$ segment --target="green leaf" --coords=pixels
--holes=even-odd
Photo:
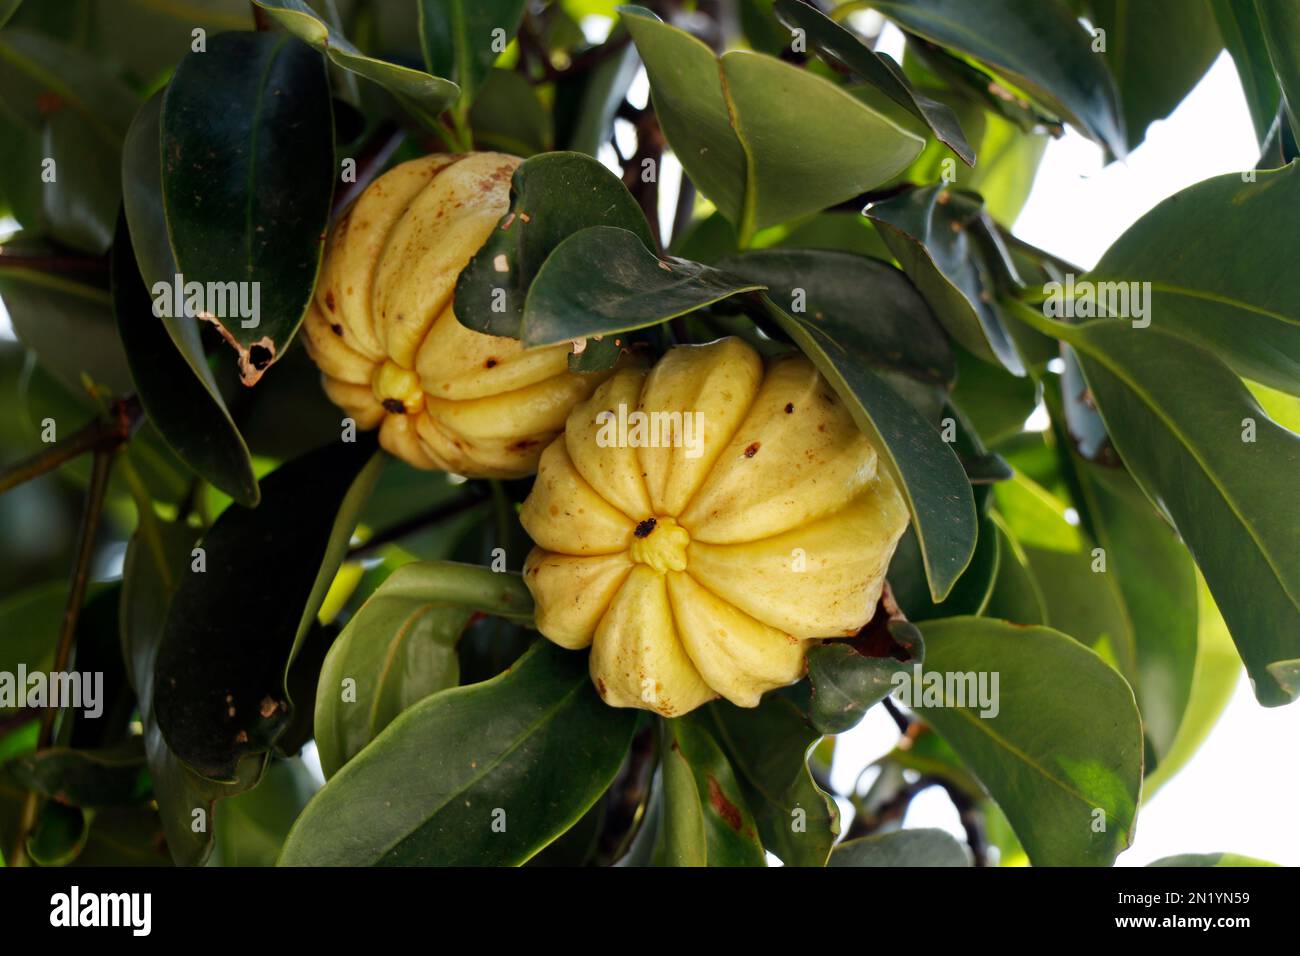
[[[639,206],[619,178],[594,159],[581,153],[561,152],[538,155],[521,163],[511,179],[511,209],[459,276],[455,294],[457,320],[474,331],[517,338],[523,337],[525,301],[534,278],[554,249],[566,238],[591,226],[608,226],[632,232],[648,250],[654,247],[653,239]]]
[[[1264,40],[1283,96],[1292,130],[1300,129],[1300,11],[1294,4],[1272,2],[1268,0],[1256,0],[1255,6]]]
[[[43,367],[52,372],[73,394],[84,394],[82,374],[120,395],[131,389],[131,378],[125,354],[113,324],[110,296],[101,275],[75,273],[68,275],[49,273],[20,265],[21,257],[15,254],[14,259],[0,258],[0,295],[10,316],[14,331],[23,343],[34,350]],[[17,244],[8,242],[5,249],[12,250]]]
[[[65,866],[76,860],[87,844],[90,827],[90,815],[79,808],[66,806],[56,801],[47,801],[41,808],[36,824],[27,839],[26,848],[28,856],[40,866]]]
[[[1109,553],[1103,558],[1093,555],[1093,541],[1066,518],[1066,504],[1019,472],[1011,480],[994,485],[994,495],[1007,532],[1015,539],[1037,584],[1045,614],[1045,624],[1082,642],[1118,669],[1130,683],[1136,685],[1138,671],[1134,632],[1119,584],[1127,570],[1111,567]],[[1145,569],[1138,571],[1144,585],[1148,583]]]
[[[553,141],[551,114],[543,104],[534,85],[522,74],[513,70],[493,69],[489,73],[470,113],[469,121],[474,131],[475,142],[480,146],[524,157],[535,155],[549,149]]]
[[[143,775],[145,760],[139,741],[135,740],[117,746],[94,749],[73,749],[65,747],[52,747],[23,755],[5,765],[5,771],[24,788],[66,805],[89,809],[138,803],[147,794],[147,782]]]
[[[526,346],[550,345],[590,336],[606,336],[650,326],[693,311],[734,295],[763,288],[708,266],[674,257],[657,258],[636,234],[612,226],[594,226],[578,232],[561,242],[541,267],[528,291],[524,313],[523,340]]]
[[[966,850],[948,832],[937,829],[905,829],[847,841],[836,846],[827,866],[836,867],[964,867],[970,865]]]
[[[1280,170],[1258,172],[1256,182],[1244,182],[1238,173],[1216,177],[1187,188],[1167,199],[1137,221],[1107,251],[1087,279],[1094,284],[1110,281],[1150,282],[1146,318],[1154,326],[1195,341],[1223,358],[1237,373],[1293,394],[1300,394],[1300,271],[1292,267],[1300,256],[1300,240],[1291,211],[1300,204],[1300,162],[1294,162]],[[1076,295],[1074,315],[1084,318],[1106,315],[1104,309],[1088,313]]]
[[[952,401],[970,421],[982,440],[988,445],[995,445],[1022,432],[1025,421],[1038,404],[1040,388],[1032,376],[1013,376],[1000,367],[977,359],[965,349],[955,348],[954,353],[957,370],[956,383],[952,393]]]
[[[567,148],[595,157],[603,145],[610,139],[616,114],[640,68],[640,61],[633,44],[627,43],[622,49],[607,56],[583,77],[583,89],[577,104],[572,129],[565,142]],[[607,45],[628,39],[626,27],[619,21],[605,41]],[[559,82],[562,87],[564,82],[563,76]]]
[[[205,295],[214,322],[239,355],[241,379],[250,386],[279,358],[295,333],[312,295],[329,218],[335,178],[332,107],[323,57],[288,33],[222,33],[210,38],[206,52],[187,54],[164,94],[161,113],[163,195],[171,245],[185,283],[219,283],[224,296]],[[231,301],[238,290],[242,309]]]
[[[664,807],[660,833],[662,859],[668,866],[766,866],[766,857],[758,836],[757,825],[747,805],[735,773],[708,726],[707,718],[699,712],[661,722],[661,753],[664,793]]]
[[[1266,40],[1254,0],[1208,0],[1224,44],[1234,61],[1259,143],[1263,144],[1279,108],[1280,92],[1277,78],[1271,66]]]
[[[200,865],[212,850],[212,812],[215,800],[243,791],[257,782],[256,772],[230,784],[213,783],[190,770],[170,748],[159,729],[154,701],[156,663],[170,602],[190,560],[197,533],[184,525],[145,520],[130,541],[124,561],[119,628],[129,675],[137,696],[144,745],[154,797],[172,859],[179,865]]]
[[[976,154],[968,142],[954,113],[949,107],[916,91],[896,62],[887,55],[877,53],[859,37],[802,0],[775,0],[776,15],[790,28],[803,30],[820,56],[833,66],[837,65],[860,76],[922,122],[968,166],[975,166]]]
[[[1195,754],[1223,713],[1236,689],[1241,672],[1241,661],[1222,616],[1215,605],[1203,578],[1197,574],[1197,625],[1196,653],[1192,682],[1186,707],[1173,742],[1144,781],[1143,798],[1148,801],[1165,783],[1179,772]]]
[[[1182,854],[1161,858],[1147,865],[1151,867],[1216,867],[1225,868],[1248,867],[1275,867],[1277,864],[1255,858],[1232,853],[1208,853],[1204,854]]]
[[[1100,59],[1091,52],[1089,36],[1063,0],[872,0],[871,5],[904,29],[958,53],[968,55],[1008,78],[1034,99],[1120,158],[1126,154],[1126,143],[1112,79]]]
[[[6,636],[0,643],[0,673],[16,675],[21,665],[28,672],[46,672],[52,667],[58,640],[59,627],[67,597],[67,585],[61,582],[51,582],[6,595],[0,603],[0,632]],[[0,713],[13,713],[11,707],[0,708]]]
[[[0,166],[5,190],[19,211],[27,213],[26,229],[43,232],[79,250],[96,255],[108,250],[121,191],[117,173],[123,138],[137,104],[136,97],[104,64],[47,36],[11,27],[0,34],[0,120],[4,120],[7,148],[0,148]],[[52,183],[43,178],[48,171],[56,177]],[[45,160],[54,160],[53,169],[46,168]]]
[[[223,783],[246,777],[245,765],[262,766],[267,752],[288,723],[292,705],[285,690],[286,673],[342,561],[359,512],[383,462],[371,438],[353,443],[339,442],[285,464],[262,481],[262,502],[255,510],[232,504],[201,539],[203,571],[193,561],[181,579],[169,610],[157,661],[155,701],[159,725],[168,744],[189,766],[207,778]]]
[[[922,706],[917,712],[943,736],[1002,808],[1034,865],[1110,865],[1132,839],[1142,775],[1142,729],[1132,693],[1122,677],[1082,644],[1049,629],[974,618],[955,618],[921,624],[926,644],[926,671],[945,683],[942,706]],[[951,697],[954,675],[998,676],[995,716],[980,717],[980,703]],[[970,678],[956,687],[971,687]]]
[[[274,867],[285,839],[294,822],[318,789],[317,780],[301,759],[273,760],[256,787],[248,792],[221,802],[216,809],[214,819],[214,850],[208,865],[238,867]]]
[[[970,484],[955,453],[919,412],[867,366],[870,351],[851,331],[828,327],[789,314],[765,298],[773,318],[820,370],[846,404],[859,427],[870,438],[906,499],[923,555],[932,597],[937,601],[946,596],[971,559],[976,544],[977,520]]]
[[[511,669],[484,683],[442,691],[411,706],[329,781],[307,807],[290,832],[279,862],[283,865],[516,865],[524,862],[578,821],[612,782],[628,748],[637,721],[635,712],[605,707],[592,686],[584,656],[540,640]]]
[[[998,574],[984,612],[985,616],[1024,625],[1038,625],[1047,622],[1043,595],[1029,567],[1027,556],[1011,536],[1004,520],[995,512],[991,512],[990,517],[997,531],[1000,556]]]
[[[1074,469],[1087,522],[1094,540],[1105,550],[1106,576],[1117,582],[1133,632],[1136,660],[1135,690],[1147,735],[1160,762],[1172,749],[1191,696],[1197,652],[1198,625],[1195,565],[1176,535],[1125,472],[1075,458]]]
[[[726,703],[713,703],[709,708],[717,738],[737,773],[746,803],[752,810],[764,845],[788,866],[824,866],[840,829],[838,808],[832,798],[816,784],[808,766],[809,756],[822,738],[790,699],[769,693],[755,709],[742,709]]]
[[[861,255],[823,250],[774,248],[746,252],[719,261],[718,268],[767,287],[769,296],[793,315],[804,315],[834,338],[856,341],[863,357],[873,368],[894,369],[927,383],[951,383],[955,373],[949,340],[920,295],[902,272],[879,260]]]
[[[1147,0],[1139,5],[1120,0],[1090,0],[1090,20],[1095,28],[1106,30],[1104,55],[1119,95],[1127,145],[1132,149],[1142,142],[1149,123],[1167,117],[1201,78],[1223,46],[1209,5],[1178,0]]]
[[[200,379],[168,334],[164,321],[154,315],[152,302],[134,257],[125,216],[119,218],[118,232],[111,258],[113,304],[119,332],[140,400],[153,425],[169,446],[195,473],[242,504],[254,507],[260,495],[249,453],[220,396],[207,364],[199,366],[208,374]],[[202,355],[201,345],[195,358]]]
[[[855,196],[883,182],[901,170],[919,153],[924,141],[873,110],[836,85],[809,72],[762,54],[735,50],[719,58],[699,40],[663,22],[641,7],[622,7],[621,12],[649,74],[652,96],[661,127],[692,181],[736,227],[744,247],[759,229],[815,212]]]
[[[914,531],[910,527],[900,539],[889,567],[888,578],[894,598],[908,619],[914,621],[945,617],[983,614],[990,600],[1001,563],[1000,548],[995,525],[989,515],[980,518],[976,547],[970,562],[945,599],[939,602],[933,601],[927,584],[923,557]]]
[[[499,53],[517,32],[527,4],[525,0],[419,0],[419,32],[425,63],[431,73],[447,77],[459,85],[462,104],[466,106],[474,101]]]
[[[1300,534],[1300,513],[1286,506],[1293,498],[1293,477],[1300,458],[1300,437],[1271,421],[1241,382],[1209,352],[1154,328],[1136,330],[1108,319],[1064,327],[1026,308],[1016,314],[1042,330],[1056,333],[1077,350],[1087,381],[1115,447],[1145,494],[1166,513],[1205,575],[1245,663],[1259,701],[1269,707],[1290,701],[1300,694],[1300,552],[1293,546]],[[1254,441],[1246,441],[1247,418],[1254,423]]]
[[[999,362],[1015,375],[1023,375],[1023,365],[990,297],[990,291],[977,262],[969,232],[982,214],[980,198],[939,184],[907,191],[896,197],[874,203],[865,210],[888,247],[950,335],[971,352],[989,362]]]
[[[404,102],[408,102],[428,117],[434,117],[455,101],[460,92],[458,86],[449,80],[412,68],[365,55],[345,37],[330,26],[302,0],[253,0],[256,4],[292,34],[329,57],[332,63],[350,72],[379,84]]]
[[[327,778],[332,776],[407,708],[432,694],[457,685],[460,674],[456,646],[471,621],[482,614],[495,614],[531,626],[532,599],[517,573],[496,573],[482,567],[446,562],[406,564],[393,572],[358,610],[331,647],[321,672],[316,701],[315,735],[322,768]]]
[[[871,639],[829,642],[812,647],[807,654],[811,693],[809,717],[815,729],[825,734],[839,734],[856,726],[869,708],[884,699],[896,686],[896,675],[910,670],[925,659],[925,645],[920,631],[907,621],[888,621],[882,628],[873,621]]]

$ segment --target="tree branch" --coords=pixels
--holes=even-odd
[[[113,404],[113,418],[96,418],[69,437],[30,457],[0,470],[0,493],[54,470],[87,452],[113,449],[128,439],[144,413],[139,402],[134,395]]]

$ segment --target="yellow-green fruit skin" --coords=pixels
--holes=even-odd
[[[805,671],[805,652],[813,639],[855,634],[874,614],[890,559],[908,521],[907,507],[889,473],[826,380],[800,355],[766,362],[747,343],[730,337],[710,344],[672,348],[652,369],[622,368],[569,413],[566,429],[541,456],[536,483],[521,509],[522,523],[537,545],[527,559],[523,577],[535,599],[537,627],[548,639],[569,649],[590,648],[591,677],[605,703],[678,716],[720,696],[739,706],[755,707],[764,692],[797,681]],[[703,425],[697,436],[680,428],[676,447],[662,425],[686,420]],[[635,411],[646,413],[642,434],[635,433]],[[629,426],[617,433],[620,413]]]
[[[485,152],[459,155],[430,155],[398,165],[371,184],[341,215],[329,234],[313,300],[304,319],[304,342],[322,373],[325,392],[363,429],[377,428],[383,448],[421,469],[438,469],[473,477],[519,477],[535,473],[540,452],[561,430],[573,404],[587,397],[606,376],[569,373],[566,345],[526,350],[517,339],[480,334],[461,325],[453,311],[453,294],[459,274],[508,211],[511,176],[521,160],[504,154]]]

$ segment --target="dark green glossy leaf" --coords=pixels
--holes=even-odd
[[[246,790],[258,781],[255,770],[229,785],[212,782],[191,771],[169,747],[159,728],[154,704],[155,668],[169,605],[179,583],[190,563],[197,532],[183,525],[146,520],[128,546],[124,562],[119,628],[130,678],[137,694],[144,746],[154,797],[171,858],[179,865],[202,864],[212,849],[212,817],[215,800]]]
[[[111,243],[120,191],[117,169],[124,135],[137,103],[135,95],[102,63],[45,35],[12,27],[0,34],[0,100],[5,146],[0,149],[0,171],[4,177],[4,189],[28,230],[45,232],[64,243],[92,254],[102,254]],[[52,172],[55,180],[46,183],[44,176]],[[55,163],[51,170],[45,166],[47,159]]]
[[[147,793],[147,782],[143,775],[145,762],[143,750],[138,740],[114,747],[89,750],[54,747],[23,755],[5,765],[5,771],[24,788],[67,805],[89,809],[138,803]]]
[[[1233,58],[1259,142],[1263,143],[1279,109],[1280,92],[1277,78],[1273,71],[1262,27],[1254,0],[1208,0],[1225,47]]]
[[[335,179],[331,101],[323,57],[288,33],[224,33],[209,38],[207,52],[187,54],[164,94],[161,113],[163,194],[171,245],[184,282],[219,283],[225,295],[204,297],[216,324],[240,356],[241,378],[251,386],[282,353],[297,329],[312,295],[328,221]],[[241,309],[232,302],[237,289]]]
[[[875,53],[861,38],[801,0],[776,0],[775,9],[778,17],[792,29],[802,29],[819,54],[829,62],[850,70],[885,93],[888,97],[928,126],[932,133],[969,166],[975,166],[976,154],[968,142],[954,113],[948,106],[920,93],[913,88],[899,66],[886,54]]]
[[[383,463],[370,438],[352,443],[338,442],[280,467],[262,482],[262,502],[255,510],[232,504],[201,539],[205,571],[190,570],[182,576],[170,607],[157,661],[155,700],[159,725],[169,746],[192,768],[207,778],[225,783],[246,776],[241,764],[263,765],[266,753],[287,725],[292,704],[284,690],[286,673],[345,554],[359,511]]]
[[[605,707],[592,687],[585,655],[566,651],[540,640],[510,670],[484,683],[452,689],[428,697],[403,712],[364,750],[340,770],[315,797],[292,828],[279,861],[283,865],[515,865],[523,863],[579,820],[611,783],[625,755],[637,722],[635,712]]]
[[[1151,122],[1167,117],[1198,81],[1223,47],[1209,4],[1177,0],[1146,0],[1138,5],[1121,0],[1089,0],[1089,17],[1095,29],[1105,30],[1104,57],[1118,91],[1127,144],[1131,150],[1141,143]]]
[[[905,829],[848,841],[837,845],[827,865],[834,867],[961,867],[970,865],[966,850],[946,831],[935,829]]]
[[[1221,357],[1239,374],[1294,394],[1300,394],[1300,271],[1292,267],[1300,257],[1300,236],[1291,213],[1300,203],[1300,161],[1280,170],[1259,172],[1255,182],[1243,182],[1241,175],[1231,174],[1203,181],[1163,201],[1129,228],[1107,251],[1087,279],[1094,283],[1118,280],[1151,283],[1145,319],[1155,326],[1195,341]],[[1087,318],[1080,305],[1076,293],[1075,314]],[[1197,236],[1196,242],[1185,242],[1186,236]]]
[[[766,866],[766,860],[757,827],[735,773],[709,727],[708,719],[699,712],[661,722],[661,743],[664,802],[659,851],[664,864],[671,866]]]
[[[923,559],[915,533],[910,527],[900,540],[890,564],[888,578],[894,598],[908,619],[914,621],[943,617],[983,614],[989,602],[1000,567],[1000,549],[993,520],[988,515],[981,517],[975,551],[969,564],[945,599],[940,602],[933,601],[928,588]]]
[[[1077,641],[1044,627],[1028,628],[983,618],[956,618],[922,623],[926,646],[925,670],[946,684],[942,706],[922,706],[917,712],[943,736],[1003,809],[1034,865],[1109,865],[1131,841],[1142,775],[1142,728],[1132,692],[1119,674]],[[953,688],[948,675],[987,675],[989,690],[997,673],[996,716],[981,716],[981,703],[949,697]],[[957,687],[972,686],[969,678]]]
[[[650,326],[693,311],[733,295],[763,287],[690,260],[657,257],[634,232],[610,226],[594,226],[578,232],[561,242],[542,266],[529,289],[524,312],[523,341],[528,346],[548,345],[591,336],[606,336]]]
[[[1268,53],[1281,90],[1292,130],[1300,129],[1300,10],[1293,3],[1277,3],[1270,0],[1256,0],[1256,10]]]
[[[663,22],[642,7],[622,7],[621,12],[649,74],[654,105],[663,130],[693,182],[735,226],[744,246],[759,229],[815,212],[862,193],[895,175],[919,153],[924,141],[873,110],[836,85],[812,73],[762,54],[736,50],[718,57],[699,40]]]
[[[1037,582],[1029,567],[1026,553],[1011,536],[1004,520],[995,511],[989,515],[995,527],[999,543],[999,566],[998,573],[984,615],[1024,625],[1037,625],[1046,623],[1045,601]]]
[[[419,0],[419,32],[425,63],[431,73],[448,78],[459,85],[462,105],[474,102],[492,65],[517,32],[527,4],[525,0]]]
[[[1043,330],[1054,332],[1074,347],[1114,445],[1146,495],[1166,513],[1200,567],[1231,631],[1261,703],[1269,706],[1289,702],[1300,694],[1300,553],[1293,545],[1300,536],[1300,512],[1289,506],[1300,457],[1300,437],[1270,420],[1244,385],[1209,352],[1155,328],[1135,330],[1120,322],[1102,319],[1079,326],[1061,326],[1026,308],[1020,315]]]
[[[1091,52],[1089,36],[1063,0],[872,0],[872,6],[907,30],[951,50],[971,56],[1006,77],[1038,101],[1120,158],[1127,152],[1114,84],[1101,60]]]
[[[809,757],[821,737],[790,699],[769,693],[755,709],[743,709],[721,702],[709,706],[717,739],[735,769],[748,806],[752,809],[764,846],[779,857],[787,866],[824,866],[839,829],[839,811],[831,797],[816,784],[809,769]]]
[[[953,338],[980,358],[1001,363],[1015,375],[1023,374],[1023,365],[989,297],[991,293],[976,262],[970,231],[982,212],[979,197],[949,189],[941,184],[908,191],[902,195],[872,204],[865,210],[899,263]]]
[[[322,667],[316,702],[315,739],[323,771],[328,778],[370,742],[403,711],[431,694],[457,685],[460,674],[456,645],[471,620],[482,614],[496,614],[531,626],[532,598],[517,574],[495,572],[478,566],[445,562],[407,563],[392,573],[357,611],[332,646]]]
[[[977,359],[965,349],[955,348],[954,353],[957,369],[956,383],[952,393],[952,401],[968,419],[984,442],[992,446],[1021,432],[1025,422],[1037,405],[1040,391],[1037,382],[1030,376],[1014,376],[999,367]]]
[[[774,319],[816,365],[849,408],[857,424],[873,442],[885,466],[889,468],[907,502],[921,547],[933,599],[942,600],[971,559],[976,543],[976,514],[970,485],[959,460],[937,432],[906,400],[868,367],[870,350],[854,338],[836,338],[819,324],[790,315],[765,298]]]
[[[627,43],[622,50],[607,57],[587,73],[571,131],[567,137],[566,148],[595,157],[603,145],[609,141],[618,108],[623,101],[640,67],[640,62],[634,45]],[[605,44],[626,41],[629,33],[621,22],[616,24]]]
[[[168,334],[164,322],[153,314],[153,304],[137,266],[125,217],[121,217],[112,254],[113,308],[139,398],[152,423],[175,453],[200,476],[242,504],[255,506],[259,492],[247,448],[224,405],[206,364],[200,366],[208,374],[200,379]]]
[[[808,670],[812,695],[809,716],[815,729],[827,734],[842,733],[857,725],[868,708],[883,700],[895,687],[895,675],[907,671],[925,659],[925,645],[920,630],[906,621],[892,621],[881,627],[877,621],[870,625],[873,637],[869,640],[839,641],[826,643],[811,648],[808,654]]]
[[[525,301],[534,278],[548,257],[562,241],[584,228],[602,225],[630,231],[650,250],[654,242],[639,206],[618,178],[593,158],[579,153],[562,152],[538,155],[519,165],[512,178],[510,211],[460,275],[455,292],[456,316],[467,327],[484,333],[519,338],[523,336]]]
[[[864,359],[874,367],[896,370],[928,383],[948,383],[954,378],[952,354],[946,335],[915,288],[900,271],[874,258],[839,252],[795,248],[754,250],[718,262],[718,268],[767,287],[769,296],[792,314],[804,317],[835,340],[856,342]]]
[[[331,27],[302,0],[256,0],[254,1],[282,26],[300,39],[328,56],[335,65],[381,85],[400,99],[411,103],[426,116],[434,117],[455,100],[459,92],[457,85],[449,80],[417,69],[365,55],[345,37]]]

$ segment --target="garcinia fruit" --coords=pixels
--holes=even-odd
[[[566,431],[543,451],[535,484],[521,510],[521,521],[537,545],[526,562],[524,578],[536,601],[536,625],[547,638],[569,649],[591,646],[590,671],[597,690],[608,704],[679,716],[720,695],[739,706],[754,707],[765,691],[792,683],[803,674],[809,640],[855,634],[874,614],[890,558],[908,520],[905,502],[873,447],[824,378],[802,355],[779,358],[767,364],[742,340],[732,338],[670,350],[652,369],[621,368],[568,415]]]
[[[579,375],[567,371],[567,345],[525,350],[519,340],[482,334],[463,327],[454,315],[452,299],[458,275],[508,209],[511,177],[519,158],[485,151],[462,155],[431,155],[398,165],[372,183],[336,222],[328,238],[315,294],[304,320],[306,347],[323,373],[324,390],[363,430],[378,427],[382,447],[419,468],[445,470],[471,477],[518,477],[534,473],[541,450],[559,433],[573,404],[589,396],[606,375]]]

